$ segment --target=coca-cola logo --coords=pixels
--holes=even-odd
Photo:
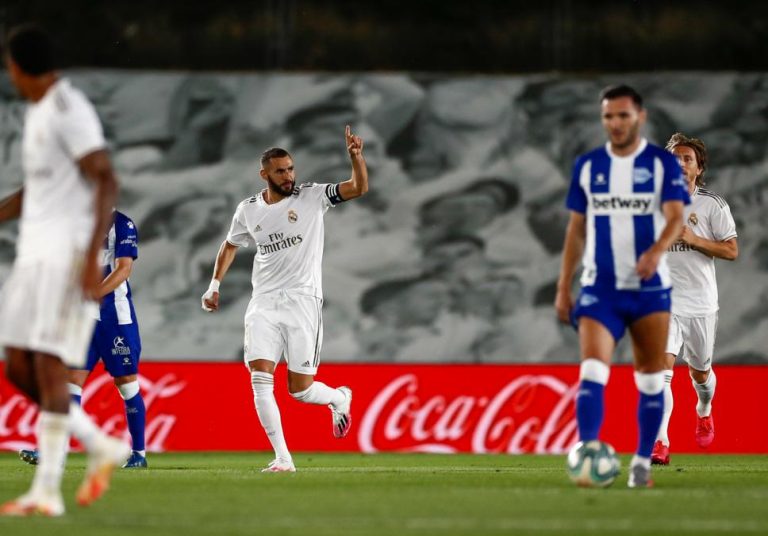
[[[504,385],[493,394],[477,396],[461,395],[450,397],[443,394],[425,395],[420,392],[418,377],[412,373],[396,377],[376,395],[363,417],[357,433],[361,451],[370,453],[391,450],[418,452],[449,453],[461,451],[480,453],[539,453],[560,454],[566,452],[578,439],[573,403],[578,385],[570,385],[551,375],[522,375]]]
[[[167,373],[154,380],[140,376],[140,383],[142,387],[142,394],[147,410],[147,418],[145,436],[147,450],[158,452],[165,450],[165,444],[177,421],[177,415],[149,410],[161,399],[170,399],[182,392],[188,384],[178,379],[175,374]],[[22,395],[15,393],[4,400],[0,399],[0,450],[16,450],[35,447],[35,429],[38,416],[38,407]],[[100,374],[91,378],[83,390],[82,401],[84,405],[90,400],[106,400],[111,393],[105,393],[104,390],[111,391],[115,389],[111,378],[106,374]],[[115,410],[103,415],[99,412],[100,428],[106,433],[122,437],[128,442],[130,436],[125,424],[125,414],[120,410]]]

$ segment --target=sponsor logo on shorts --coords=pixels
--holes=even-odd
[[[113,341],[112,355],[124,355],[122,356],[130,355],[131,353],[130,347],[126,346],[124,341],[124,337],[117,336]]]
[[[306,361],[300,366],[305,367],[310,367],[311,365],[309,361],[308,360]]]
[[[584,307],[588,307],[595,304],[599,302],[599,298],[593,295],[589,294],[582,294],[579,299],[580,306]]]

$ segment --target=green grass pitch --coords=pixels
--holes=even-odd
[[[654,469],[655,488],[643,490],[626,489],[626,470],[609,490],[577,489],[566,479],[563,456],[297,454],[297,474],[262,474],[258,471],[270,460],[266,453],[151,454],[149,470],[118,471],[109,494],[87,509],[76,507],[73,497],[85,467],[83,455],[73,455],[63,480],[68,513],[63,518],[0,518],[0,535],[100,535],[265,535],[340,536],[360,535],[605,534],[691,534],[768,534],[768,456],[672,456],[673,466]],[[34,471],[11,453],[0,454],[0,502],[26,491]],[[629,458],[622,457],[623,468]]]

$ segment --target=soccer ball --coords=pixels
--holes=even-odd
[[[572,481],[581,487],[609,487],[620,472],[620,461],[614,449],[610,444],[597,440],[585,442],[579,442],[570,449],[567,456],[567,471]]]

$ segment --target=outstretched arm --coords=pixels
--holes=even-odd
[[[345,132],[346,143],[352,166],[352,173],[350,179],[339,184],[339,193],[344,201],[357,198],[365,194],[368,190],[368,175],[366,163],[362,153],[363,147],[363,141],[360,137],[356,136],[351,133],[351,127],[347,124]]]
[[[23,197],[23,188],[22,188],[4,198],[0,202],[0,222],[16,219],[20,217]]]
[[[219,306],[219,286],[227,272],[233,261],[237,252],[238,246],[232,244],[225,239],[221,245],[217,254],[214,268],[213,277],[209,288],[202,297],[202,308],[209,313],[218,310]]]

